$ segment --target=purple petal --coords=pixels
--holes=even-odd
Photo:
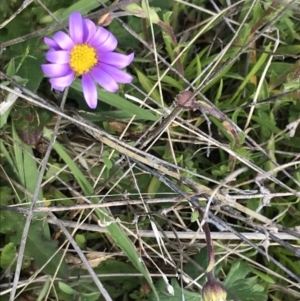
[[[69,53],[69,51],[62,51],[64,50],[59,51],[55,51],[51,50],[46,53],[46,58],[49,62],[59,64],[64,64],[69,63],[70,58]]]
[[[117,46],[118,42],[114,35],[110,33],[110,34],[106,40],[105,39],[104,43],[98,46],[96,46],[98,52],[107,52],[115,50],[115,49]]]
[[[60,77],[66,75],[70,69],[69,64],[42,64],[41,66],[44,73],[45,74],[50,77]]]
[[[75,74],[71,69],[67,74],[61,77],[58,77],[50,79],[50,82],[53,88],[54,86],[56,90],[58,86],[59,87],[63,89],[71,85],[71,84],[75,78]]]
[[[95,109],[97,105],[97,89],[93,79],[90,74],[84,74],[82,77],[82,85],[84,97],[88,105],[91,109]]]
[[[64,91],[65,87],[60,87],[53,84],[51,84],[51,88],[59,91]]]
[[[53,40],[49,38],[45,37],[44,40],[45,44],[47,44],[50,48],[54,48],[56,50],[60,49],[59,45]]]
[[[95,80],[96,80],[98,84],[106,90],[110,92],[116,92],[118,89],[118,85],[114,79],[108,74],[104,71],[97,67],[96,67],[92,69],[90,73]]]
[[[103,27],[99,27],[93,37],[89,40],[89,44],[92,46],[96,48],[101,46],[108,38],[110,36],[110,32],[104,28]]]
[[[91,37],[93,37],[96,31],[96,25],[91,20],[87,19],[83,19],[83,25],[84,31],[83,42],[86,43],[88,42]]]
[[[70,15],[69,22],[69,30],[70,36],[74,43],[77,44],[81,44],[83,41],[84,32],[83,27],[83,22],[81,14],[78,12],[74,12]]]
[[[99,59],[99,61],[113,66],[119,68],[123,68],[129,65],[132,61],[134,57],[134,53],[127,55],[122,54],[113,52],[108,52],[100,53],[102,52],[97,52]]]
[[[65,50],[69,50],[73,49],[74,45],[74,44],[70,37],[65,33],[61,31],[60,31],[55,34],[54,34],[53,38],[57,44],[58,44],[61,49]]]
[[[127,73],[122,71],[117,68],[113,67],[113,66],[102,63],[99,63],[97,67],[102,70],[104,71],[110,76],[118,83],[124,83],[122,84],[131,83],[132,81],[132,76]]]

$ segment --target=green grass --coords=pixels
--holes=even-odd
[[[40,65],[45,62],[46,47],[42,38],[51,36],[74,10],[88,15],[105,7],[98,1],[42,1],[48,11],[37,0],[19,10],[23,0],[0,3],[0,288],[1,300],[106,300],[164,300],[204,300],[201,292],[206,281],[210,242],[206,240],[208,224],[214,251],[214,279],[227,291],[227,300],[278,300],[297,301],[300,297],[300,230],[300,133],[299,68],[298,57],[300,46],[299,3],[282,1],[234,1],[230,7],[227,1],[194,0],[188,1],[145,1],[111,13],[112,21],[107,28],[118,38],[118,52],[135,54],[135,60],[125,70],[133,76],[132,84],[121,85],[117,93],[113,94],[98,88],[98,107],[92,111],[85,103],[80,82],[77,78],[68,90],[61,94],[52,91],[48,79],[43,76]],[[190,108],[183,108],[178,105],[182,91],[192,91],[194,99]],[[105,0],[107,7],[114,2]],[[15,40],[26,35],[24,41]]]

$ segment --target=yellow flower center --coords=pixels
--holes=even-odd
[[[92,47],[86,44],[76,44],[70,53],[70,66],[77,76],[87,73],[98,63],[98,60],[96,50]]]

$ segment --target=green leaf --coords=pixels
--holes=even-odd
[[[140,83],[146,92],[149,94],[153,87],[153,82],[149,80],[149,78],[140,71],[137,69],[136,68],[137,75]],[[155,99],[158,103],[161,103],[161,98],[159,92],[155,89],[150,93],[151,97]]]
[[[193,211],[195,212],[192,212],[191,218],[191,222],[194,222],[198,220],[199,218],[199,212],[197,211]]]
[[[11,242],[10,242],[3,247],[0,257],[0,266],[4,269],[6,269],[11,266],[14,261],[16,261],[16,249],[15,245]]]
[[[41,64],[45,62],[45,55],[40,50],[38,46],[40,42],[40,39],[36,38],[30,40],[27,45],[26,50],[18,67],[17,71],[17,75],[24,79],[29,79],[25,87],[33,92],[36,92],[43,78],[43,73],[41,68]]]
[[[180,301],[184,300],[189,301],[199,301],[202,299],[200,293],[197,293],[186,290],[181,288],[176,279],[172,278],[171,280],[171,284],[173,287],[174,291],[174,295],[172,295],[168,293],[166,288],[166,284],[163,279],[158,280],[157,284],[156,282],[156,287],[161,301]],[[149,296],[149,297],[148,301],[156,301],[155,295],[151,292]],[[183,297],[184,294],[184,299]]]
[[[9,201],[9,199],[12,194],[12,189],[9,187],[5,186],[0,188],[1,189],[0,198],[0,205],[7,205]],[[1,227],[1,223],[0,225]]]
[[[223,79],[220,79],[219,89],[218,87],[217,93],[215,97],[215,102],[218,102],[219,101],[221,96],[222,96],[223,88]]]
[[[196,69],[197,74],[201,74],[202,70],[202,67],[200,57],[198,54],[195,58],[196,60]],[[201,77],[195,82],[195,86],[198,87],[200,84],[202,79]]]
[[[123,98],[117,94],[113,93],[107,92],[99,88],[97,88],[98,94],[99,99],[104,102],[119,109],[124,112],[130,114],[131,117],[135,115],[140,118],[145,120],[149,120],[153,121],[157,120],[157,116],[154,115],[151,111],[143,109],[132,103],[128,100]],[[72,87],[76,90],[82,92],[82,87],[79,79],[77,79],[73,82]]]
[[[47,240],[43,235],[42,227],[44,222],[36,221],[31,224],[31,225],[26,244],[25,254],[34,258],[36,266],[40,268],[47,262],[48,262],[43,271],[53,276],[57,269],[58,270],[57,277],[64,278],[68,278],[68,267],[65,261],[60,262],[63,255],[62,251],[57,252],[57,242],[53,240]],[[51,256],[56,253],[54,257]]]
[[[96,292],[92,292],[94,293],[85,293],[81,294],[82,298],[82,300],[87,301],[97,301],[99,299],[100,295],[100,293]]]
[[[184,90],[184,86],[178,81],[172,77],[167,75],[164,76],[164,77],[160,79],[162,83],[168,84],[166,86],[171,88],[173,87],[179,90],[180,91]],[[158,77],[156,76],[149,76],[150,79],[155,81],[155,83],[158,79]]]
[[[85,236],[82,234],[76,234],[75,239],[76,242],[80,248],[84,248],[86,241]]]
[[[72,288],[68,285],[60,281],[59,282],[58,284],[60,289],[65,293],[69,295],[76,295],[77,293],[77,291]]]
[[[267,295],[264,291],[263,293],[263,288],[262,286],[258,284],[254,284],[254,281],[250,283],[246,281],[244,280],[246,279],[241,279],[237,281],[236,281],[234,285],[229,288],[228,287],[229,292],[229,296],[232,292],[233,295],[237,297],[242,301],[263,301],[267,300]],[[256,283],[257,281],[257,277],[255,281]]]
[[[109,154],[105,152],[104,152],[102,156],[103,161],[107,169],[109,170],[113,167],[113,163],[109,158]]]
[[[58,268],[58,277],[65,278],[68,276],[68,267],[65,261],[60,262],[63,255],[62,251],[57,252],[57,241],[49,240],[45,238],[43,229],[44,225],[43,221],[39,220],[37,214],[34,214],[32,223],[31,223],[27,239],[24,255],[31,257],[34,259],[36,267],[41,268],[48,262],[43,271],[53,276]],[[4,221],[3,225],[6,227],[0,227],[0,231],[3,233],[10,234],[10,239],[15,245],[19,245],[20,241],[23,231],[25,223],[25,217],[19,214],[13,212],[5,211],[1,211],[0,216],[2,216],[1,221]],[[55,252],[56,254],[52,259],[50,259]]]
[[[276,53],[280,54],[284,53],[286,55],[298,55],[300,52],[300,45],[298,44],[296,45],[281,45],[276,49]]]
[[[18,256],[16,247],[14,243],[10,242],[3,247],[2,252],[0,256],[0,267],[2,267],[4,269],[9,269],[10,271],[14,271],[16,267],[17,259]],[[30,266],[31,262],[31,258],[27,256],[24,256],[22,261],[22,265],[21,266],[23,270],[23,268],[27,268]]]
[[[14,219],[10,218],[10,216],[12,213],[3,210],[1,211],[0,212],[0,225],[1,225],[0,229],[0,233],[1,233],[5,234],[14,232],[15,228],[14,221],[15,223]]]
[[[99,266],[95,267],[94,270],[96,274],[101,274],[101,281],[106,290],[113,300],[119,300],[118,298],[121,296],[126,296],[130,293],[135,289],[141,287],[142,283],[143,277],[135,277],[134,280],[130,277],[128,277],[128,274],[137,273],[137,269],[130,263],[126,263],[120,260],[112,259],[108,259],[101,262]],[[73,275],[86,275],[89,273],[85,270],[77,268],[73,271]],[[97,289],[94,283],[88,283],[88,291],[94,291]],[[114,275],[116,274],[120,275],[117,277]],[[93,295],[90,296],[93,298]]]
[[[39,171],[38,171],[36,162],[34,159],[32,148],[25,144],[21,140],[16,132],[15,128],[13,123],[12,131],[12,135],[15,142],[13,148],[14,146],[14,158],[15,164],[21,184],[31,193],[33,194],[35,190],[39,175]],[[42,191],[40,188],[39,192],[38,197],[41,201],[43,198]],[[31,198],[27,197],[28,202],[31,202]],[[45,214],[41,214],[40,217],[45,217]]]
[[[81,0],[77,1],[72,5],[67,8],[62,8],[52,14],[60,21],[64,21],[68,19],[71,13],[76,11],[81,12],[82,15],[86,14],[100,6],[100,3],[96,0]],[[42,24],[54,22],[58,22],[49,15],[46,16],[40,19],[40,23]],[[107,2],[107,0],[104,0],[103,3]]]
[[[86,178],[82,173],[75,162],[73,160],[67,153],[62,145],[58,143],[55,143],[54,148],[69,167],[72,172],[78,183],[82,188],[85,191],[91,188],[90,184]],[[45,128],[43,132],[45,138],[51,139],[52,131],[49,130]]]
[[[272,133],[277,134],[281,132],[281,131],[275,124],[275,123],[265,112],[261,111],[259,112],[259,116],[254,115],[252,116],[252,120],[256,122],[261,130],[262,135],[269,138]]]
[[[11,59],[9,63],[7,68],[7,72],[6,72],[8,76],[13,77],[15,74],[16,70],[15,63],[15,59],[13,59],[15,58]]]
[[[266,282],[272,284],[276,283],[271,276],[256,269],[251,268],[251,272],[254,274],[255,274]]]
[[[161,182],[158,178],[153,176],[153,178],[152,176],[149,185],[148,183],[147,192],[148,194],[153,196],[154,197],[158,190],[161,184]]]
[[[37,301],[41,301],[46,299],[44,299],[45,297],[48,293],[51,282],[52,284],[51,279],[51,277],[49,276],[47,276],[46,281],[45,281],[41,291],[40,292],[39,297],[38,295]]]
[[[238,262],[234,262],[230,269],[230,270],[224,282],[224,285],[227,287],[231,287],[237,280],[244,279],[249,272],[251,271],[249,266],[245,263],[241,261],[236,261]]]
[[[200,271],[197,267],[196,269],[194,263],[190,262],[190,261],[185,264],[184,266],[184,270],[190,277],[195,279],[196,278],[200,275],[199,274],[205,271],[207,264],[207,248],[205,247],[206,248],[201,248],[201,250],[196,254],[192,257],[195,262],[203,269],[201,270]],[[199,284],[203,286],[206,281],[206,277],[204,276],[197,280]]]
[[[240,85],[231,99],[231,102],[235,102],[233,101],[236,100],[241,93],[241,92],[249,82],[252,76],[257,75],[257,74],[259,70],[265,62],[269,56],[267,52],[270,51],[272,43],[268,43],[270,44],[266,47],[265,48],[266,53],[262,53],[262,54],[258,60],[247,75],[244,80]]]
[[[266,292],[265,294],[264,289],[261,285],[257,284],[257,277],[246,278],[246,276],[252,271],[247,263],[241,261],[237,261],[232,265],[230,270],[224,282],[224,284],[228,290],[230,296],[234,296],[238,297],[241,301],[265,301],[267,298]]]
[[[83,117],[87,120],[94,122],[98,122],[105,121],[113,119],[122,121],[123,122],[131,119],[133,115],[132,116],[132,112],[126,112],[121,110],[109,111],[101,111],[103,110],[99,111],[95,114],[83,113],[80,115]],[[135,115],[135,120],[144,120],[144,117],[142,117],[139,115]],[[150,110],[146,110],[144,111],[148,111]]]

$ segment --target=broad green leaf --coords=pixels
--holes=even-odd
[[[41,68],[41,64],[45,62],[45,54],[40,51],[39,46],[40,41],[39,37],[34,39],[30,39],[27,45],[25,52],[22,53],[22,57],[21,61],[18,66],[16,75],[24,79],[28,80],[25,87],[33,92],[36,92],[40,84],[43,79],[43,73]]]
[[[46,273],[52,275],[58,270],[57,276],[63,278],[68,278],[68,266],[64,260],[60,263],[63,252],[61,251],[57,252],[58,247],[57,242],[53,240],[49,240],[45,239],[43,233],[42,228],[42,222],[34,222],[31,226],[29,232],[25,251],[25,255],[30,256],[34,258],[36,266],[39,268],[43,266],[46,262],[50,261],[43,270]],[[50,260],[54,253],[57,254]]]
[[[16,266],[18,256],[16,247],[14,243],[11,242],[7,244],[2,248],[2,251],[0,255],[0,267],[4,269],[9,269],[10,271],[14,271]],[[24,256],[22,262],[22,270],[23,268],[27,268],[30,266],[31,262],[31,258],[27,256]]]
[[[300,52],[300,45],[298,44],[294,45],[281,45],[276,49],[276,53],[280,54],[291,55],[298,55]]]
[[[15,230],[15,224],[14,226],[15,219],[13,218],[11,218],[12,213],[8,211],[1,210],[0,213],[0,222],[1,226],[0,229],[0,233],[6,234],[9,233],[13,233]]]
[[[80,248],[84,248],[86,241],[85,236],[82,234],[76,234],[75,236],[75,240],[78,245]]]
[[[0,257],[0,264],[1,268],[6,269],[11,266],[14,261],[16,261],[16,249],[15,245],[11,242],[10,242],[3,247],[2,250]]]
[[[193,211],[191,217],[191,222],[194,222],[198,220],[200,216],[199,213],[199,211]]]
[[[34,214],[32,223],[31,223],[27,239],[24,255],[28,256],[34,259],[35,265],[38,268],[40,268],[49,261],[43,270],[44,272],[53,275],[58,268],[58,277],[65,278],[68,276],[68,267],[64,260],[59,266],[59,263],[63,254],[60,250],[50,261],[50,259],[57,250],[57,242],[50,239],[46,239],[43,231],[44,223],[43,221],[39,220],[37,214]],[[25,223],[25,217],[17,213],[6,211],[1,211],[0,215],[3,218],[0,220],[4,222],[5,228],[0,227],[0,231],[10,236],[10,240],[16,245],[20,245],[20,240],[22,235]]]
[[[252,271],[246,262],[238,261],[233,263],[227,276],[224,282],[224,284],[228,290],[229,298],[233,297],[237,297],[243,301],[265,301],[267,298],[267,296],[262,285],[257,284],[257,277],[246,278],[246,276]]]
[[[123,98],[117,94],[107,92],[99,88],[97,88],[98,94],[99,99],[104,102],[121,110],[128,114],[130,114],[131,117],[135,115],[139,118],[141,119],[154,121],[158,119],[157,118],[151,111],[143,109],[129,101],[129,100]],[[80,82],[81,81],[77,79],[73,82],[72,87],[76,90],[82,92],[82,87]]]
[[[256,2],[256,5],[254,5],[253,10],[253,18],[252,23],[254,24],[259,21],[260,21],[263,16],[264,12],[264,11],[261,6],[261,3],[260,2]]]
[[[230,287],[237,281],[241,279],[244,279],[246,276],[250,271],[250,267],[245,263],[241,261],[236,261],[238,262],[234,262],[230,269],[230,270],[224,282],[224,284],[226,287]]]
[[[60,281],[59,282],[58,284],[60,289],[65,293],[69,295],[76,295],[77,293],[77,291],[73,289],[73,288],[66,284]]]

